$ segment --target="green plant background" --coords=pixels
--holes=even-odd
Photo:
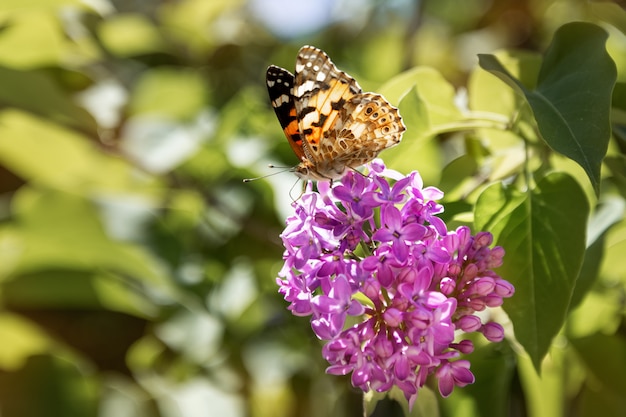
[[[279,235],[301,187],[289,172],[244,184],[241,179],[271,174],[268,163],[289,167],[297,163],[269,105],[263,76],[269,63],[293,70],[297,50],[306,43],[322,48],[366,90],[380,92],[400,108],[407,130],[400,145],[381,154],[387,165],[404,173],[418,169],[426,184],[445,191],[446,223],[491,231],[508,253],[499,274],[516,285],[517,295],[488,316],[506,325],[507,340],[490,346],[480,337],[470,358],[477,382],[440,400],[433,385],[425,386],[410,416],[621,416],[626,408],[626,306],[626,222],[623,217],[626,186],[626,18],[623,2],[438,0],[349,1],[201,0],[153,1],[3,0],[0,4],[0,416],[5,417],[74,416],[124,417],[355,416],[400,416],[409,413],[400,395],[366,397],[351,388],[349,378],[325,376],[320,343],[312,334],[307,319],[289,315],[275,283],[283,252]]]

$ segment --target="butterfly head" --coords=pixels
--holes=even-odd
[[[346,171],[346,165],[338,165],[327,163],[321,163],[315,164],[307,159],[303,159],[301,163],[295,166],[292,171],[299,178],[304,180],[327,181],[337,180],[342,178]]]

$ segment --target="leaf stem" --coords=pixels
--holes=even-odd
[[[494,113],[486,112],[469,112],[467,119],[451,123],[437,125],[430,133],[434,135],[450,132],[454,132],[480,128],[488,128],[502,130],[507,130],[511,124],[511,120],[506,116]]]

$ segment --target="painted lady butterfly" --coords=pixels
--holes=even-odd
[[[299,178],[322,181],[341,178],[348,168],[355,168],[372,160],[383,150],[399,143],[405,128],[398,110],[387,102],[381,95],[364,92],[353,78],[336,68],[326,53],[312,46],[304,46],[299,51],[296,62],[295,75],[280,67],[269,66],[266,76],[267,86],[272,105],[291,147],[301,162],[293,170]]]

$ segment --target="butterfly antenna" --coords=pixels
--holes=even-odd
[[[293,167],[282,167],[276,166],[272,164],[269,164],[268,167],[271,168],[275,168],[282,169],[281,171],[275,172],[261,176],[252,178],[247,178],[243,179],[243,182],[246,183],[261,179],[262,179],[275,175],[293,170]]]

